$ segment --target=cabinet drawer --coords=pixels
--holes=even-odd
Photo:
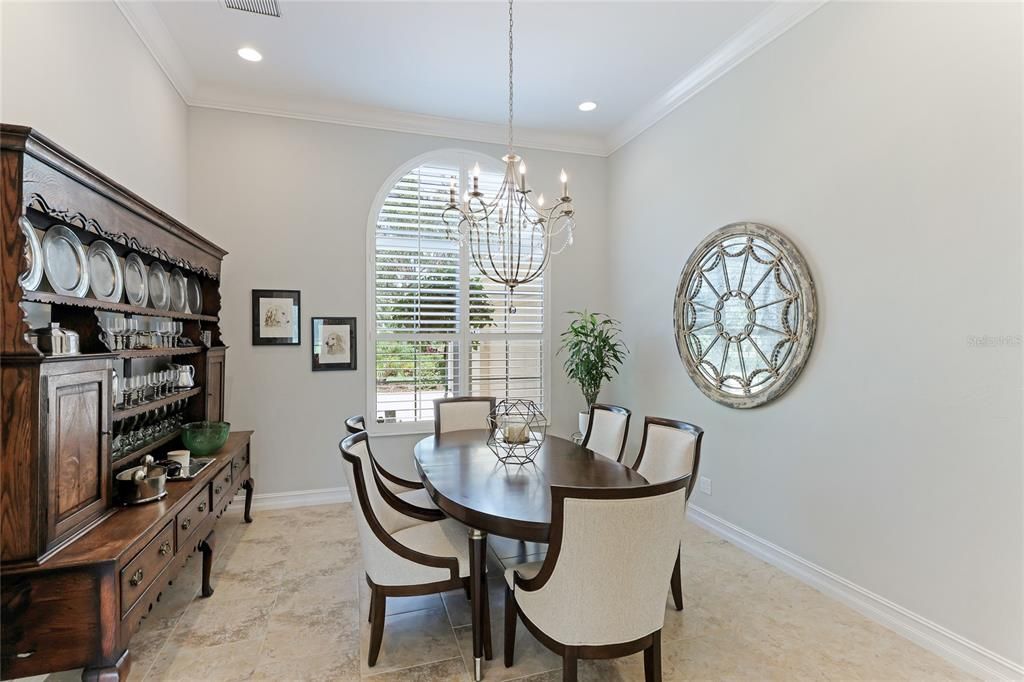
[[[214,478],[212,482],[213,489],[212,494],[214,502],[214,510],[218,513],[228,502],[233,494],[234,490],[232,483],[233,477],[231,465],[226,465],[221,470]]]
[[[168,523],[153,540],[152,540],[120,571],[121,615],[125,615],[165,567],[173,559],[174,531],[172,524]]]
[[[210,487],[208,483],[189,501],[184,509],[177,514],[175,519],[176,535],[176,551],[180,551],[187,546],[189,540],[211,511],[210,498]]]
[[[248,445],[243,451],[232,459],[232,468],[234,475],[234,481],[240,481],[238,474],[239,473],[248,466],[250,457]]]

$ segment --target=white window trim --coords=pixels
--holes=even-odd
[[[395,436],[433,433],[433,421],[423,421],[381,424],[376,421],[377,400],[376,391],[376,238],[377,220],[384,203],[397,182],[412,170],[426,163],[455,163],[461,169],[465,167],[467,158],[476,161],[490,161],[498,168],[504,168],[504,162],[487,154],[464,148],[445,148],[424,153],[404,163],[388,176],[373,201],[367,222],[365,258],[366,282],[366,312],[364,327],[366,331],[366,405],[364,413],[368,432],[373,436]],[[551,274],[553,270],[551,258],[544,274],[542,347],[544,351],[542,366],[542,388],[547,416],[550,422],[554,398],[551,394],[551,369],[555,356],[551,343],[551,313],[550,306],[552,283]],[[468,373],[461,370],[459,380],[461,394],[465,395],[465,389],[468,384]],[[468,290],[460,291],[460,305],[468,307]],[[460,170],[460,187],[465,185],[464,171]]]

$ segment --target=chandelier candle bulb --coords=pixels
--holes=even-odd
[[[568,198],[567,179],[567,175],[564,169],[562,169],[560,175],[560,180],[562,184],[562,195],[563,199]]]
[[[542,208],[544,204],[544,196],[542,192],[538,197],[537,202],[537,204],[538,208]]]
[[[519,165],[520,181],[521,187],[521,191],[525,193],[526,191],[526,166],[525,161],[521,161]]]
[[[456,180],[453,176],[450,181],[449,194],[449,202],[453,207],[456,203]]]
[[[472,171],[473,185],[473,189],[474,193],[479,191],[479,177],[481,172],[479,164],[480,163],[476,163]]]

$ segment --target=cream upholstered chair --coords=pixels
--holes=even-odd
[[[434,400],[434,430],[435,436],[439,436],[443,433],[454,431],[488,428],[487,421],[488,417],[495,406],[495,398],[482,396],[465,396]]]
[[[370,616],[371,630],[368,664],[371,668],[376,664],[383,637],[387,596],[414,596],[439,593],[459,588],[467,589],[470,570],[467,529],[455,520],[446,519],[437,509],[421,518],[411,517],[391,506],[380,491],[386,490],[374,467],[368,444],[368,434],[364,431],[347,437],[340,444],[346,477],[352,496],[367,581],[371,589]],[[483,594],[484,623],[489,623],[487,595]],[[490,632],[488,624],[484,631],[486,649],[490,657]]]
[[[506,571],[505,666],[513,665],[517,615],[538,640],[563,657],[563,680],[576,681],[578,659],[622,657],[643,650],[647,681],[661,680],[661,633],[665,615],[663,586],[670,576],[681,538],[681,525],[671,521],[683,514],[688,476],[657,484],[626,488],[576,488],[552,486],[552,523],[550,548],[545,560],[511,568]]]
[[[627,438],[629,422],[631,415],[630,410],[619,406],[595,403],[591,407],[587,431],[582,442],[583,447],[587,448],[597,453],[621,462]]]
[[[386,496],[391,497],[390,493],[407,503],[426,509],[437,509],[435,505],[424,488],[422,482],[407,480],[389,471],[373,457],[373,463],[384,485],[387,489]],[[349,435],[366,431],[365,420],[362,415],[350,416],[344,422]]]
[[[632,467],[652,484],[689,475],[686,494],[688,500],[698,475],[703,429],[690,423],[657,417],[646,417],[641,447]],[[676,609],[683,610],[683,600],[681,580],[681,549],[677,554],[676,561],[671,580],[671,589]]]

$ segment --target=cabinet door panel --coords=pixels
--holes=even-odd
[[[48,376],[46,382],[46,397],[48,414],[46,450],[50,476],[50,540],[53,541],[99,514],[108,506],[110,486],[109,477],[109,442],[106,426],[109,422],[109,372],[105,370],[91,370]]]
[[[208,354],[206,419],[210,421],[223,421],[224,382],[225,372],[225,354],[221,352],[212,352]]]

